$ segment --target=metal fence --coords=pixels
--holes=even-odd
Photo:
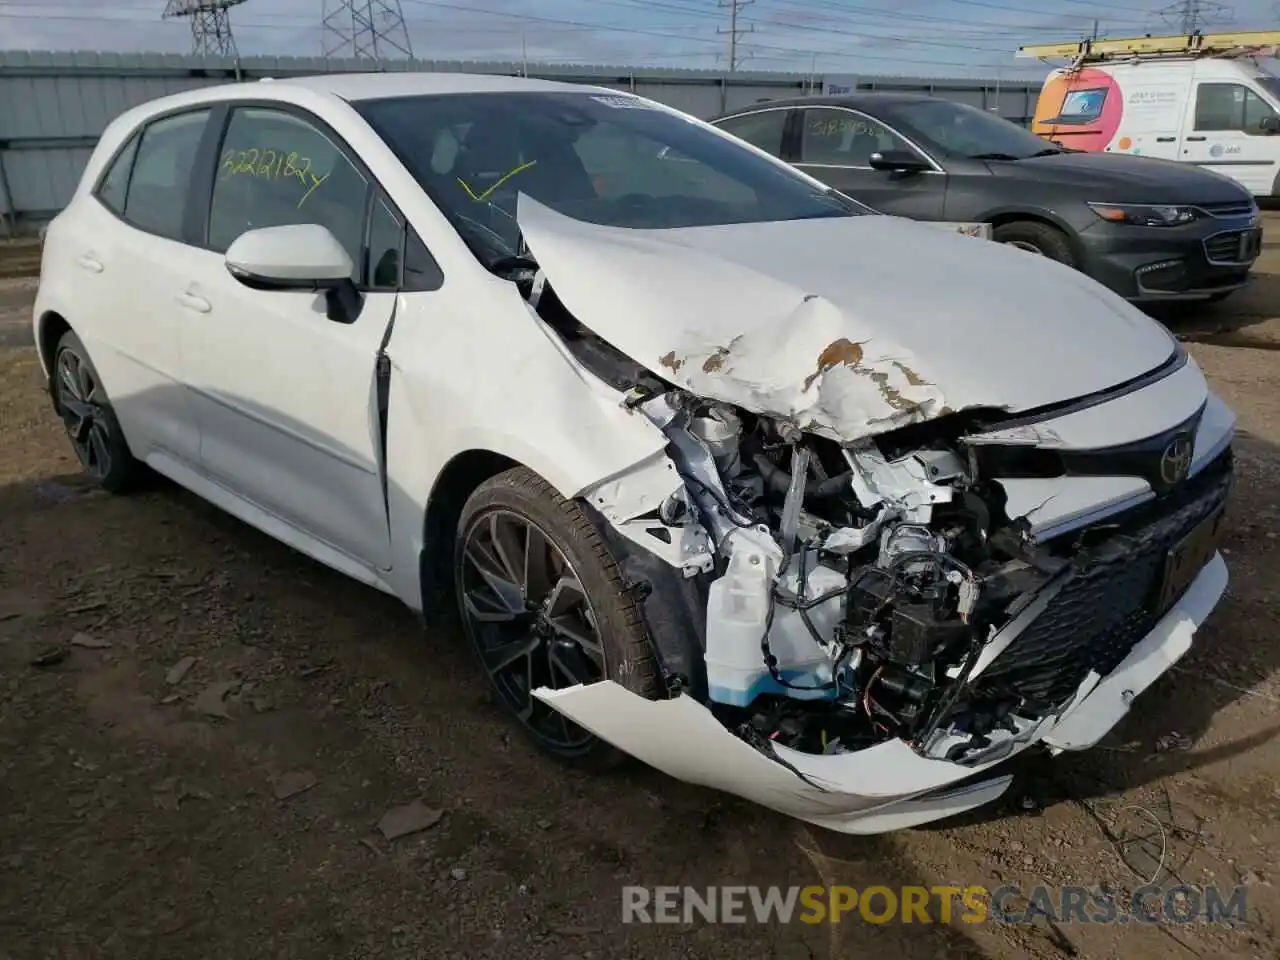
[[[213,84],[331,72],[369,71],[369,61],[258,57],[237,59],[151,54],[64,53],[0,51],[0,234],[47,220],[67,203],[97,139],[111,119],[128,108],[168,94]],[[533,77],[599,85],[630,91],[703,118],[750,103],[825,90],[838,81],[839,89],[919,91],[971,104],[1025,125],[1032,113],[1040,83],[817,74],[643,69],[585,65],[529,65],[527,69],[517,63],[416,61],[387,62],[382,68],[391,71],[445,71]]]

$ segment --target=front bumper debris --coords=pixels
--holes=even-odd
[[[973,809],[1001,796],[1013,779],[994,770],[999,763],[1039,742],[1055,751],[1085,749],[1098,741],[1127,713],[1134,699],[1188,651],[1195,633],[1224,594],[1228,578],[1222,555],[1216,554],[1182,596],[1112,672],[1101,679],[1091,672],[1063,710],[1024,732],[1001,756],[973,766],[922,757],[900,740],[890,740],[857,752],[833,755],[810,755],[771,743],[766,754],[728,731],[706,707],[687,695],[655,702],[638,697],[612,681],[557,690],[539,689],[534,694],[584,728],[674,778],[732,793],[793,817],[840,832],[855,834],[879,833],[917,825]]]

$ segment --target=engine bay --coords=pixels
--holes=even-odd
[[[890,460],[874,441],[852,449],[790,430],[785,423],[671,391],[640,406],[666,432],[684,487],[660,506],[659,517],[666,526],[704,525],[721,560],[708,592],[706,658],[708,696],[722,720],[747,737],[774,741],[812,754],[851,751],[894,737],[926,751],[945,740],[952,756],[988,747],[996,738],[1018,734],[1040,718],[1021,698],[980,700],[962,697],[970,673],[991,637],[1069,561],[1026,543],[1004,512],[999,489],[972,476],[962,449],[942,443]]]

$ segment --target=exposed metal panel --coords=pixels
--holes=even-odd
[[[89,148],[57,148],[6,151],[3,162],[14,209],[19,216],[60,210],[70,199],[91,153]]]

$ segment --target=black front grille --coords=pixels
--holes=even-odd
[[[1072,696],[1091,669],[1104,677],[1116,668],[1134,647],[1155,625],[1163,612],[1156,607],[1168,550],[1225,503],[1231,483],[1230,451],[1165,497],[1140,507],[1118,520],[1120,530],[1095,546],[1084,548],[1076,556],[1062,586],[1043,611],[974,682],[980,698],[1024,698],[1032,708],[1046,709],[1058,706]]]
[[[1241,255],[1241,238],[1249,231],[1231,231],[1217,234],[1205,240],[1204,246],[1207,258],[1213,262],[1234,263],[1243,262]],[[1245,258],[1249,256],[1246,251]]]
[[[1253,202],[1245,200],[1236,202],[1201,204],[1196,205],[1202,210],[1216,217],[1252,216],[1257,213],[1257,208]]]

